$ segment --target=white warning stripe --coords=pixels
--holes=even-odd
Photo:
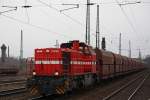
[[[62,64],[62,61],[56,60],[53,60],[49,61],[35,61],[35,64]]]
[[[87,62],[83,61],[71,61],[70,64],[75,65],[73,64],[80,65],[96,65],[96,61],[85,61]],[[49,61],[35,61],[35,64],[62,64],[62,61],[56,60],[53,60]]]

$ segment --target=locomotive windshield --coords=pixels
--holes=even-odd
[[[72,43],[63,43],[63,45],[62,43],[60,47],[63,48],[70,48],[70,50],[73,45]]]
[[[73,48],[73,42],[68,42],[70,43],[62,43],[60,47],[63,48],[70,48],[70,50],[72,46]],[[81,47],[84,48],[88,46],[84,43],[80,42],[79,45],[80,49]]]

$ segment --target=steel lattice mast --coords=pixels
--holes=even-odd
[[[97,14],[96,27],[96,48],[99,48],[100,46],[100,37],[99,24],[99,5],[97,5]]]

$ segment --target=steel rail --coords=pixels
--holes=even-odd
[[[40,97],[36,97],[28,99],[29,100],[35,100],[40,99],[44,96],[38,96]]]
[[[113,92],[107,96],[102,99],[103,100],[108,100],[109,99],[120,92],[122,90],[128,86],[133,83],[137,80],[143,76],[145,75],[141,75],[137,77],[133,80],[132,80],[123,86]]]
[[[14,89],[3,91],[0,92],[0,96],[6,96],[10,95],[15,94],[26,92],[26,88],[18,88]]]
[[[0,81],[0,84],[10,83],[17,82],[26,81],[28,79],[21,79],[17,80],[10,80],[12,81],[4,80]]]
[[[145,77],[142,81],[141,83],[140,81],[140,83],[131,95],[129,96],[128,100],[131,100],[133,97],[142,86],[146,80],[149,76],[150,74],[149,74],[146,76]]]
[[[19,81],[15,82],[10,82],[4,83],[0,83],[0,86],[8,85],[15,84],[21,84],[27,82],[25,81]]]

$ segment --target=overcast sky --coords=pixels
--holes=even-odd
[[[15,11],[6,12],[0,15],[0,46],[4,43],[10,46],[10,55],[13,56],[18,57],[20,52],[20,33],[21,29],[23,30],[24,40],[24,57],[29,57],[33,56],[35,48],[54,47],[56,40],[60,43],[75,39],[76,40],[85,41],[85,25],[86,5],[85,7],[86,0],[41,0],[42,2],[39,0],[27,0],[27,5],[33,6],[27,9],[20,7],[25,5],[25,0],[0,0],[0,6],[9,6],[13,7],[17,6],[19,8]],[[90,0],[94,3],[100,4],[100,37],[106,37],[106,49],[114,52],[118,53],[119,41],[119,33],[122,33],[122,54],[128,56],[128,51],[129,47],[128,43],[131,39],[132,57],[138,57],[138,50],[140,47],[143,56],[150,54],[150,0],[141,0],[141,3],[118,6],[116,0]],[[91,45],[95,47],[96,13],[96,4],[91,7]],[[61,12],[58,11],[76,6],[70,5],[72,6],[66,5],[61,5],[62,3],[67,4],[80,4],[79,8],[68,10]],[[14,8],[0,7],[0,12],[9,10]],[[127,0],[131,3],[135,2],[137,0]],[[125,0],[117,0],[122,4]]]

